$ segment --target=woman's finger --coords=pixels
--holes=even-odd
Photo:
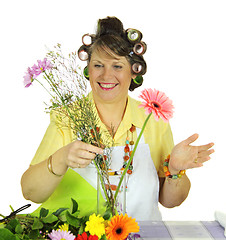
[[[214,149],[209,149],[211,150],[202,151],[198,153],[198,158],[204,158],[212,154],[213,152],[214,154]]]
[[[70,166],[72,168],[84,168],[88,166],[91,162],[92,161],[86,160],[81,160],[80,158],[80,160],[76,162],[72,162]]]
[[[197,140],[199,136],[198,134],[194,134],[192,135],[185,140],[184,141],[185,144],[188,145],[189,145]]]
[[[201,167],[203,166],[203,163],[199,162],[192,162],[189,167],[189,169]]]
[[[200,152],[205,151],[209,149],[214,146],[214,143],[209,143],[209,144],[198,146],[198,151]]]
[[[93,160],[95,158],[96,154],[87,150],[81,149],[80,148],[77,152],[77,156],[82,159],[89,160]]]
[[[84,143],[83,147],[81,147],[85,150],[89,151],[89,152],[102,155],[103,153],[103,149],[90,144]]]

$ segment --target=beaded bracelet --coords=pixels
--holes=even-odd
[[[170,154],[165,160],[163,166],[163,170],[165,174],[166,177],[174,179],[177,179],[182,177],[182,175],[184,175],[186,171],[184,170],[179,170],[181,171],[177,174],[173,174],[173,176],[169,171],[168,164],[169,166]]]

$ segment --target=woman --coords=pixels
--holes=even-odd
[[[143,109],[138,108],[139,102],[128,96],[128,89],[133,90],[142,84],[140,76],[146,73],[146,64],[142,55],[145,51],[146,45],[141,41],[142,35],[139,31],[133,32],[129,35],[123,28],[122,24],[116,17],[99,20],[96,36],[91,36],[91,42],[82,46],[79,51],[80,57],[88,61],[88,75],[92,91],[88,96],[95,102],[95,110],[99,116],[100,128],[105,135],[113,136],[115,144],[112,154],[112,170],[116,171],[122,167],[126,138],[134,143],[146,117]],[[201,146],[190,146],[199,136],[195,134],[173,147],[173,141],[170,126],[162,121],[157,122],[152,117],[144,132],[133,160],[133,168],[127,178],[127,213],[138,220],[161,220],[161,215],[158,209],[158,202],[169,208],[180,205],[187,197],[190,187],[190,182],[185,173],[181,178],[173,179],[166,178],[163,171],[163,163],[166,157],[171,153],[168,167],[171,175],[176,175],[181,170],[193,168],[202,166],[204,162],[210,159],[209,155],[213,152],[213,143]],[[91,163],[96,154],[103,154],[103,149],[85,143],[78,140],[72,142],[72,135],[70,129],[58,129],[57,120],[52,112],[50,125],[38,150],[27,171],[23,174],[21,182],[24,198],[43,204],[42,206],[54,211],[60,207],[69,207],[71,197],[78,201],[82,215],[96,210],[96,184],[95,171]],[[117,176],[111,179],[112,186],[117,185]],[[140,44],[136,50],[133,40],[137,38]],[[122,203],[122,194],[120,194],[118,203]]]

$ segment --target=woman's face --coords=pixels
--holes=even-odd
[[[95,49],[93,53],[92,53],[88,68],[89,68],[89,78],[91,86],[93,93],[94,99],[99,102],[110,103],[118,102],[126,100],[128,95],[128,90],[131,82],[131,78],[134,77],[131,72],[131,66],[125,57],[122,57],[111,53],[111,56],[104,51],[96,51]]]

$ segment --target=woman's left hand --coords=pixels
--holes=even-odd
[[[213,149],[209,149],[214,145],[214,143],[210,143],[205,145],[197,146],[191,146],[190,144],[197,140],[199,136],[198,134],[194,134],[185,140],[176,145],[173,149],[170,157],[169,166],[169,170],[172,174],[176,174],[181,170],[199,167],[203,166],[203,163],[209,160],[211,156],[208,156],[214,152],[214,150]]]

